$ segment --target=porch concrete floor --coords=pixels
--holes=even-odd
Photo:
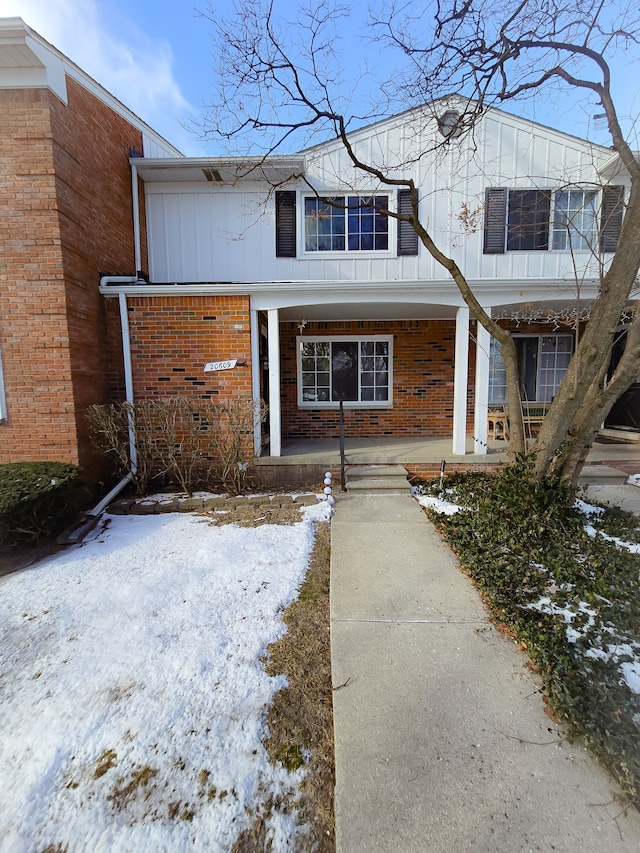
[[[429,438],[382,437],[347,437],[345,441],[346,464],[400,464],[439,463],[444,459],[447,463],[490,464],[506,462],[508,445],[503,441],[490,441],[487,454],[473,454],[473,438],[467,437],[467,455],[452,454],[452,441],[451,437]],[[281,457],[265,455],[256,460],[258,465],[298,465],[311,464],[336,465],[340,464],[339,438],[320,440],[305,440],[283,443]],[[618,462],[627,465],[636,461],[640,472],[640,442],[602,442],[596,441],[589,454],[587,463]]]

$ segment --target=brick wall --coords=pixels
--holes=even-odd
[[[455,321],[397,321],[389,322],[308,323],[304,331],[305,336],[362,335],[393,335],[393,409],[345,409],[345,422],[347,434],[367,436],[403,435],[409,437],[432,436],[451,436],[453,428],[453,403]],[[327,438],[338,436],[339,423],[337,410],[328,409],[299,409],[297,401],[297,371],[295,341],[298,331],[296,323],[282,323],[281,330],[282,378],[282,420],[283,440],[289,441],[304,438]],[[470,354],[468,408],[468,429],[472,429],[473,379],[475,368],[475,350],[472,345]]]
[[[0,344],[2,350],[8,418],[0,427],[0,462],[52,458],[77,463],[77,457],[62,252],[58,218],[51,118],[53,96],[47,90],[0,90],[0,158],[2,162],[2,182],[0,188],[0,240],[2,247],[0,266]]]
[[[132,353],[134,394],[136,398],[156,398],[162,396],[193,396],[216,399],[252,396],[249,297],[213,296],[154,297],[131,297],[127,300]],[[227,371],[204,374],[204,366],[207,362],[235,358],[247,364]],[[119,316],[116,312],[117,304],[115,298],[109,308],[113,352],[117,352],[119,331]],[[111,389],[118,399],[118,386]]]
[[[83,464],[89,479],[98,477],[103,463],[90,444],[83,412],[87,405],[107,399],[107,344],[104,300],[98,291],[100,273],[133,274],[134,264],[129,148],[141,149],[141,134],[76,82],[68,78],[68,105],[47,90],[0,90],[0,156],[4,168],[0,196],[0,224],[3,253],[0,269],[0,332],[9,420],[0,426],[0,462],[51,458]]]
[[[79,459],[85,468],[92,468],[99,463],[89,437],[89,431],[84,412],[89,404],[106,401],[108,395],[107,341],[104,298],[98,288],[101,273],[130,275],[135,273],[131,195],[131,173],[128,161],[131,149],[142,150],[142,133],[70,78],[67,82],[68,107],[57,101],[52,119],[60,231],[64,268],[76,435]]]

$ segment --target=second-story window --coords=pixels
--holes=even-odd
[[[600,190],[570,189],[558,190],[490,188],[486,190],[483,254],[502,254],[506,252],[543,250],[609,252],[616,251],[624,209],[624,190],[622,186],[610,185]]]
[[[389,247],[388,217],[385,212],[388,208],[388,195],[377,195],[366,198],[355,196],[339,196],[331,198],[307,197],[304,201],[305,250],[309,252],[336,251],[386,251]]]

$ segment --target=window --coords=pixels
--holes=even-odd
[[[389,249],[388,218],[385,212],[388,208],[388,197],[381,195],[363,199],[356,196],[326,198],[309,197],[304,199],[305,250],[309,252],[324,251],[385,251]]]
[[[554,250],[589,250],[595,247],[595,239],[597,231],[597,193],[593,191],[571,190],[565,190],[555,194],[554,199],[553,232],[552,245]]]
[[[484,238],[483,254],[502,254],[506,251],[575,250],[597,250],[598,244],[601,252],[615,252],[621,226],[624,203],[624,188],[620,186],[608,186],[600,193],[594,190],[567,189],[553,193],[549,190],[492,188],[486,190]]]
[[[535,190],[513,190],[509,192],[508,203],[507,238],[507,251],[517,250],[521,251],[542,250],[548,249],[548,239],[550,200],[551,194],[545,191]]]
[[[333,338],[322,337],[318,338],[297,337],[298,360],[298,402],[301,407],[336,407],[342,401],[361,407],[390,407],[392,402],[392,337],[375,336],[368,338],[341,337]]]
[[[305,197],[298,206],[296,191],[276,190],[275,195],[275,253],[277,258],[296,258],[298,251],[298,232],[300,223],[304,228],[303,248],[305,252],[390,251],[389,217],[384,213],[388,209],[389,195],[377,195],[365,199],[355,196],[338,196],[333,198]],[[404,220],[398,220],[396,230],[398,256],[418,256],[418,236],[411,223]],[[410,189],[402,189],[397,192],[397,212],[411,216],[413,212]],[[297,209],[300,205],[303,209],[303,215],[298,217]]]
[[[528,402],[550,403],[555,395],[568,367],[573,351],[573,337],[569,335],[520,335],[514,337],[518,359],[521,399]],[[492,338],[490,354],[489,405],[506,405],[506,383],[504,365],[500,345],[496,340]]]

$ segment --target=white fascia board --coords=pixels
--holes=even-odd
[[[62,55],[57,55],[53,48],[49,46],[19,18],[0,19],[0,88],[50,88],[62,102],[67,103],[66,78]]]
[[[303,175],[306,170],[306,159],[302,156],[275,155],[267,157],[203,157],[157,158],[151,157],[131,158],[130,163],[135,166],[138,174],[149,187],[149,191],[163,191],[166,184],[200,182],[206,187],[218,187],[232,185],[238,181],[256,183],[257,185],[272,184],[277,181],[286,181]]]
[[[330,281],[293,281],[237,282],[174,284],[132,283],[117,283],[100,285],[101,295],[112,297],[124,293],[131,296],[176,296],[191,295],[222,296],[235,295],[259,297],[255,305],[261,309],[283,307],[298,304],[311,304],[339,302],[360,302],[377,301],[400,302],[413,301],[455,306],[464,304],[460,293],[450,280],[444,279],[429,282],[419,281],[412,282],[364,281],[360,282]],[[482,304],[488,306],[524,303],[528,301],[553,300],[570,301],[576,297],[571,282],[545,279],[503,280],[485,280],[470,281],[470,285]],[[593,279],[582,282],[582,298],[592,299],[597,296],[600,281]]]

